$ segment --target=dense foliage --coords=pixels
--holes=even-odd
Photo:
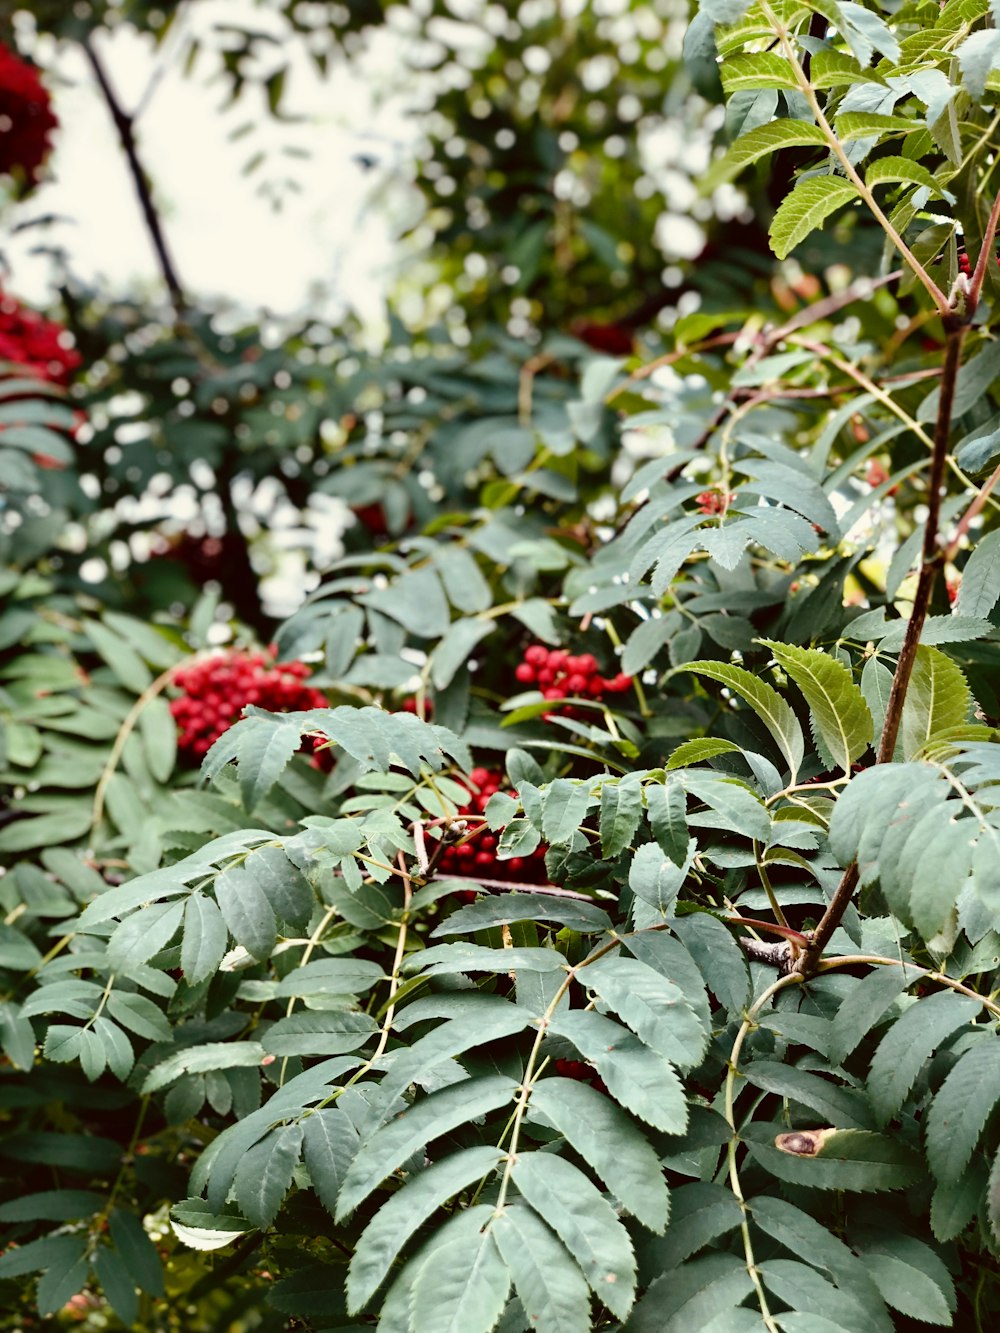
[[[665,5],[523,6],[508,32],[491,6],[460,8],[492,38],[474,62],[445,49],[426,136],[428,323],[398,321],[376,355],[351,327],[262,328],[201,308],[174,272],[144,172],[137,178],[159,243],[171,313],[62,282],[64,333],[6,296],[0,306],[0,736],[0,1049],[0,1325],[194,1330],[311,1328],[395,1332],[888,1333],[924,1323],[987,1331],[1000,1319],[1000,888],[1000,540],[995,163],[1000,112],[1000,14],[984,0],[886,5],[839,0],[706,0],[687,25]],[[700,181],[704,251],[661,285],[655,186],[641,188],[640,143],[664,117],[719,133],[718,153]],[[322,61],[362,60],[369,29],[411,22],[418,68],[452,7],[281,4],[269,15],[323,32]],[[41,30],[85,46],[131,158],[141,149],[102,67],[99,40],[118,23],[161,34],[165,15],[149,6],[66,6],[27,5]],[[604,70],[602,121],[573,81],[575,57]],[[38,162],[24,161],[10,200],[44,189]],[[251,35],[222,61],[241,97]],[[723,207],[738,179],[754,216]],[[433,190],[456,161],[445,212]]]

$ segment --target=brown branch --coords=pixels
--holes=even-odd
[[[142,214],[165,282],[176,310],[180,313],[186,306],[185,295],[172,259],[160,219],[153,201],[150,181],[141,163],[133,129],[133,117],[124,110],[111,83],[104,65],[87,36],[80,37],[81,47],[91,67],[117,132],[130,172]]]
[[[922,631],[928,612],[935,581],[945,555],[939,540],[940,511],[956,386],[967,323],[953,316],[945,321],[947,340],[933,444],[928,499],[928,509],[917,589],[893,679],[876,764],[892,763],[904,706]],[[838,927],[859,880],[858,866],[853,862],[847,868],[796,967],[798,975],[808,977],[816,971],[823,950]]]

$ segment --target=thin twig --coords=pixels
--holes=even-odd
[[[946,563],[954,559],[960,548],[962,541],[974,520],[987,502],[991,493],[1000,481],[1000,464],[980,489],[956,526],[955,533],[945,550],[944,559]]]
[[[88,37],[84,36],[80,38],[81,47],[90,64],[112,119],[133,180],[134,187],[159,265],[162,276],[177,312],[181,312],[186,307],[186,298],[171,255],[159,216],[153,201],[150,182],[139,157],[133,126],[133,117],[124,110],[111,83],[107,72]]]

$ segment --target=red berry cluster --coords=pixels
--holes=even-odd
[[[481,832],[462,843],[447,846],[440,857],[439,873],[475,877],[477,873],[487,878],[539,882],[546,880],[544,860],[545,848],[539,847],[527,857],[515,857],[502,861],[496,859],[498,835],[485,828]],[[470,800],[460,808],[459,815],[473,821],[484,812],[491,797],[501,789],[504,778],[501,771],[477,767],[471,770],[470,779],[477,791],[470,791]]]
[[[628,691],[632,685],[632,677],[620,672],[613,677],[603,677],[598,670],[598,663],[592,654],[573,655],[562,649],[551,650],[536,642],[525,650],[522,661],[515,669],[515,678],[523,684],[534,684],[539,688],[544,698],[554,700],[570,697],[599,697]]]
[[[69,337],[65,329],[24,306],[12,295],[0,291],[0,361],[10,361],[26,367],[33,375],[65,386],[81,363],[81,357],[68,341]],[[2,96],[0,98],[0,123],[3,118]]]
[[[59,123],[51,109],[49,95],[41,83],[36,69],[21,59],[5,45],[0,42],[0,173],[8,174],[18,169],[29,183],[35,183],[40,168],[51,148],[50,133]]]
[[[735,493],[725,493],[716,489],[710,489],[700,493],[695,497],[699,510],[703,514],[712,516],[724,514],[736,498]]]
[[[312,669],[302,662],[275,664],[262,652],[250,653],[234,650],[211,657],[175,672],[172,682],[184,692],[170,703],[170,709],[178,727],[180,749],[197,758],[203,756],[211,746],[240,716],[246,704],[254,704],[273,712],[301,711],[329,706],[326,696],[303,683]]]

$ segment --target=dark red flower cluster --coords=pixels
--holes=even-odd
[[[501,861],[496,859],[498,835],[485,828],[464,843],[446,846],[439,862],[439,873],[474,877],[478,874],[490,879],[541,882],[547,878],[544,863],[545,847],[539,847],[527,857],[515,857]],[[484,767],[476,767],[471,770],[470,779],[476,790],[470,790],[469,801],[459,809],[459,815],[477,823],[492,796],[503,787],[504,775],[500,770],[491,770]]]
[[[545,699],[557,700],[572,697],[588,697],[598,698],[606,694],[624,693],[632,687],[632,677],[620,672],[613,677],[605,677],[600,674],[597,661],[592,654],[573,655],[562,649],[551,650],[537,642],[526,649],[521,663],[515,668],[515,678],[522,683],[537,685]]]
[[[65,329],[24,306],[9,293],[0,292],[0,361],[14,362],[25,367],[37,377],[66,386],[81,362],[80,354],[72,347]]]
[[[250,653],[234,650],[205,659],[175,673],[172,682],[185,693],[171,701],[170,708],[178,727],[180,749],[197,758],[203,756],[217,739],[240,718],[245,705],[253,704],[272,712],[300,711],[328,707],[328,700],[321,692],[304,684],[312,669],[302,662],[275,664],[264,652]]]
[[[51,109],[49,94],[43,86],[35,68],[21,59],[5,45],[0,42],[0,173],[8,174],[19,170],[28,182],[35,183],[41,166],[51,149],[50,134],[59,122]]]
[[[735,493],[725,493],[716,489],[710,489],[700,493],[695,497],[699,510],[703,514],[712,516],[724,514],[736,498]]]

